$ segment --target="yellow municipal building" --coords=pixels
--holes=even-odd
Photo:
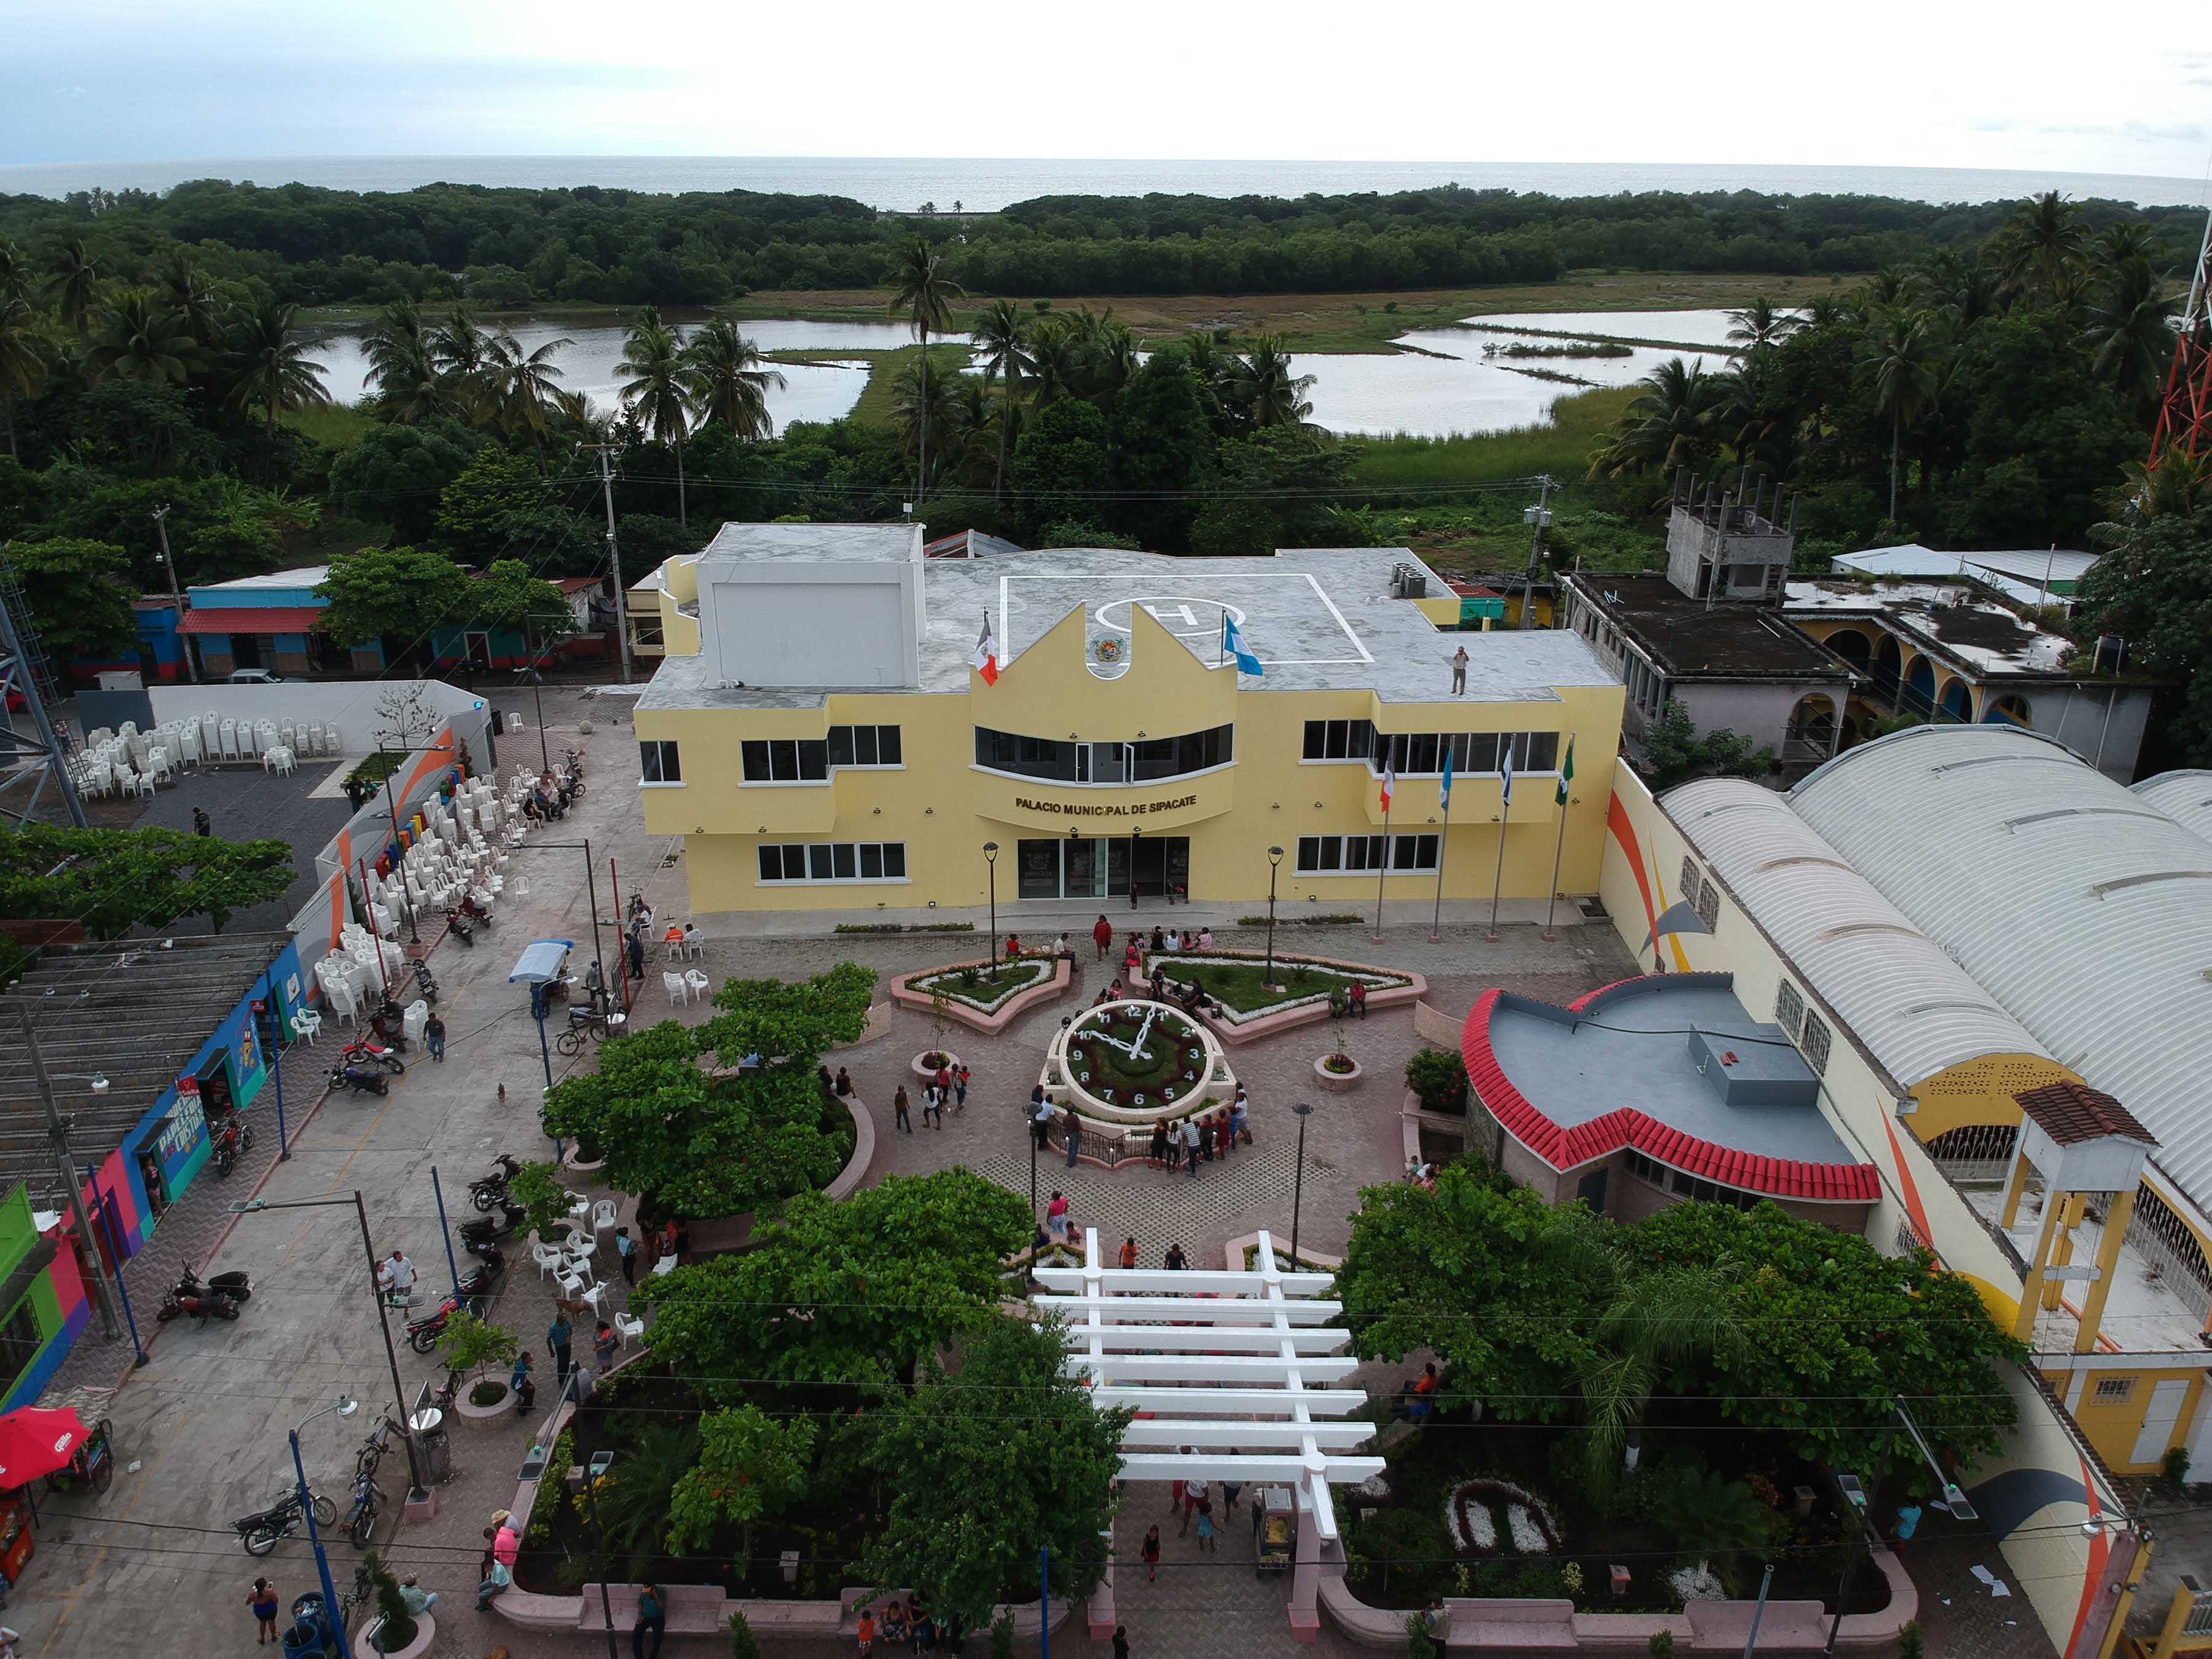
[[[1572,895],[1596,890],[1625,691],[1577,633],[1558,630],[1459,632],[1460,600],[1404,549],[1293,550],[1263,558],[1196,559],[1097,549],[927,557],[920,525],[727,525],[700,554],[671,560],[629,594],[633,607],[657,607],[662,659],[635,714],[646,830],[683,838],[696,912],[853,911],[904,921],[985,904],[994,882],[1002,919],[1129,907],[1131,896],[1245,906],[1267,898],[1272,866],[1284,901],[1347,910],[1415,901],[1459,900],[1540,901]],[[1381,791],[1386,769],[1396,778],[1387,817]],[[1577,777],[1558,799],[1569,752]]]

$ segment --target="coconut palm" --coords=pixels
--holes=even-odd
[[[1303,394],[1314,384],[1315,376],[1294,374],[1292,362],[1279,335],[1257,336],[1237,371],[1232,384],[1232,404],[1255,428],[1303,425],[1313,410]]]
[[[477,378],[489,363],[491,337],[477,325],[465,302],[456,302],[445,323],[428,331],[428,343],[432,360],[441,374],[453,377],[472,392],[477,389]]]
[[[132,380],[157,385],[185,385],[198,358],[197,346],[184,320],[149,289],[135,287],[114,291],[97,313],[84,357],[93,380]]]
[[[689,523],[684,466],[684,448],[695,412],[683,349],[675,333],[663,323],[656,308],[644,307],[627,334],[620,372],[629,377],[618,389],[623,403],[632,410],[653,441],[672,447],[676,459],[680,523]]]
[[[2132,461],[2124,464],[2123,483],[2106,495],[2104,503],[2112,518],[2090,526],[2087,534],[2093,544],[2114,546],[2153,521],[2166,518],[2186,519],[2212,502],[2212,456],[2195,457],[2177,447],[2169,447],[2154,465]]]
[[[9,457],[19,456],[12,412],[16,398],[33,396],[41,388],[52,367],[52,348],[46,315],[26,298],[0,298],[0,422],[5,424]]]
[[[230,404],[241,410],[258,405],[265,410],[269,431],[274,435],[278,413],[329,404],[330,395],[321,382],[326,370],[308,356],[309,346],[296,332],[297,306],[264,299],[239,312],[226,344],[232,371]]]
[[[2053,191],[2030,198],[2017,208],[1992,239],[2008,287],[2016,295],[2039,303],[2064,299],[2077,283],[2090,244],[2090,234],[2080,208]]]
[[[2001,309],[2004,293],[2003,273],[1978,250],[1942,249],[1929,258],[1915,275],[1909,289],[1917,303],[1942,313],[1954,334],[1962,334]]]
[[[386,306],[363,340],[374,405],[380,419],[410,424],[459,412],[453,386],[440,371],[434,352],[430,333],[413,301],[404,297]]]
[[[2139,258],[2155,263],[2159,253],[2159,240],[2154,228],[2148,223],[2139,222],[2118,222],[2106,227],[2094,239],[2093,255],[2094,263],[2107,267],[2116,267],[2130,259]]]
[[[1189,365],[1205,388],[1210,417],[1217,421],[1229,404],[1237,362],[1233,353],[1227,349],[1224,331],[1194,331],[1185,333],[1180,343]]]
[[[35,271],[28,257],[20,246],[7,238],[0,238],[0,307],[13,302],[32,303],[36,296],[37,282]]]
[[[194,340],[204,347],[211,346],[219,337],[221,302],[212,283],[188,249],[179,246],[172,249],[169,257],[157,272],[157,291],[163,301],[183,321]]]
[[[2113,267],[2100,299],[2091,307],[2083,338],[2095,349],[2094,370],[2123,398],[2146,413],[2156,404],[2175,346],[2175,301],[2164,295],[2163,286],[2147,258],[2133,256]]]
[[[71,237],[64,240],[56,253],[51,270],[56,303],[64,320],[82,337],[88,332],[100,280],[91,257],[81,237]]]
[[[1605,434],[1589,471],[1589,477],[1620,477],[1656,469],[1668,472],[1703,466],[1717,452],[1733,394],[1730,376],[1706,374],[1701,362],[1687,362],[1679,356],[1660,365],[1638,383],[1642,388],[1625,410],[1626,421],[1619,433]]]
[[[1036,382],[1031,401],[1033,408],[1042,408],[1066,397],[1076,395],[1085,380],[1085,350],[1072,315],[1054,313],[1038,319],[1031,326],[1029,340],[1030,359]]]
[[[555,338],[526,353],[511,331],[502,327],[491,338],[483,376],[488,396],[507,431],[527,434],[541,455],[550,407],[564,372],[551,362],[556,352],[574,343],[568,337]]]
[[[696,331],[684,347],[684,356],[702,426],[723,428],[742,441],[762,441],[773,435],[773,421],[767,405],[767,392],[785,388],[788,380],[780,371],[766,367],[757,346],[727,319],[715,319]]]
[[[981,360],[985,386],[1003,381],[1002,402],[1011,406],[1018,397],[1022,380],[1036,372],[1036,362],[1030,351],[1030,320],[1011,299],[1000,299],[988,307],[970,335]],[[1003,416],[997,422],[1000,441],[994,480],[994,496],[1002,496],[1013,421]]]
[[[942,258],[921,236],[916,234],[895,258],[890,275],[891,296],[886,309],[891,314],[908,313],[914,333],[921,347],[921,399],[927,403],[927,349],[930,332],[945,333],[950,330],[951,302],[965,297],[964,289],[949,277]],[[927,471],[926,442],[927,422],[919,425],[916,434],[925,447],[918,451],[916,505],[923,501]]]
[[[1892,311],[1879,313],[1869,332],[1865,353],[1875,369],[1875,391],[1878,410],[1891,417],[1893,430],[1890,475],[1889,519],[1896,520],[1899,495],[1901,440],[1904,426],[1917,422],[1932,404],[1938,387],[1941,348],[1927,313]]]
[[[1742,358],[1757,354],[1779,343],[1802,325],[1805,319],[1795,311],[1778,307],[1769,298],[1759,295],[1745,308],[1728,313],[1730,327],[1726,337],[1733,357]]]

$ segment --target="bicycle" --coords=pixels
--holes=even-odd
[[[595,1010],[588,1014],[580,1010],[571,1010],[570,1025],[556,1037],[554,1047],[562,1056],[572,1057],[582,1053],[586,1032],[594,1042],[605,1042],[611,1032],[610,1022],[605,1012]]]
[[[364,1565],[356,1567],[353,1589],[341,1598],[338,1617],[341,1627],[350,1631],[355,1613],[374,1600],[374,1588],[370,1582],[368,1568]]]

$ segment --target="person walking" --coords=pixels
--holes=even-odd
[[[414,1265],[396,1247],[379,1268],[378,1280],[385,1291],[387,1306],[404,1308],[411,1304],[411,1293],[416,1277]]]
[[[571,1350],[573,1328],[565,1311],[557,1308],[547,1330],[547,1341],[556,1364],[556,1385],[565,1385],[572,1364]]]
[[[528,1350],[520,1353],[512,1368],[510,1377],[510,1388],[517,1397],[517,1416],[527,1416],[533,1408],[536,1392],[536,1385],[532,1373],[532,1356]]]
[[[626,1287],[635,1287],[638,1245],[625,1225],[616,1228],[616,1246],[621,1271]]]
[[[1207,1495],[1206,1484],[1202,1480],[1186,1480],[1183,1490],[1182,1517],[1178,1536],[1188,1535],[1192,1522],[1197,1512],[1200,1503]]]
[[[1129,1659],[1130,1647],[1125,1626],[1116,1625],[1112,1641],[1113,1659]]]
[[[1140,1547],[1140,1559],[1146,1564],[1148,1573],[1148,1582],[1156,1582],[1158,1567],[1160,1558],[1162,1544],[1159,1527],[1156,1524],[1149,1528]]]
[[[1218,1553],[1210,1497],[1201,1497],[1196,1507],[1200,1551]]]
[[[1184,1120],[1181,1127],[1182,1139],[1186,1156],[1188,1176],[1196,1179],[1200,1162],[1201,1133],[1194,1115]]]
[[[1240,1085],[1237,1096],[1231,1107],[1230,1125],[1232,1137],[1247,1146],[1251,1144],[1247,1104],[1243,1088]]]
[[[258,1622],[258,1631],[257,1645],[274,1640],[281,1642],[276,1623],[281,1604],[276,1591],[265,1577],[257,1577],[250,1589],[247,1600],[250,1611]]]
[[[211,821],[204,808],[197,806],[192,810],[192,823],[195,835],[203,837],[210,836],[212,832]]]
[[[956,1113],[963,1111],[970,1079],[970,1072],[963,1063],[953,1075],[954,1100],[954,1109]]]
[[[1061,1118],[1061,1126],[1066,1142],[1066,1165],[1069,1168],[1075,1167],[1079,1159],[1083,1132],[1081,1120],[1071,1106],[1064,1109]]]
[[[909,1097],[906,1086],[902,1084],[896,1087],[894,1097],[895,1127],[911,1134],[913,1131],[910,1118]]]
[[[666,1611],[665,1595],[658,1585],[647,1579],[639,1585],[637,1616],[632,1632],[633,1659],[659,1659],[665,1634]],[[652,1634],[651,1652],[646,1652],[645,1639],[648,1630]]]
[[[945,1089],[933,1085],[925,1091],[923,1111],[924,1121],[934,1129],[941,1130],[945,1108]]]
[[[1167,1164],[1170,1132],[1164,1118],[1157,1119],[1152,1129],[1150,1150],[1151,1161],[1157,1167],[1166,1167]]]
[[[1139,1255],[1136,1241],[1132,1235],[1126,1238],[1119,1255],[1120,1266],[1125,1269],[1134,1269],[1139,1266]]]
[[[1187,1267],[1187,1256],[1180,1243],[1170,1246],[1164,1259],[1164,1267],[1168,1270],[1177,1271],[1184,1270]]]
[[[1470,657],[1462,645],[1457,647],[1451,659],[1451,691],[1455,696],[1463,696],[1465,692],[1467,672]]]
[[[634,932],[629,938],[626,945],[626,958],[629,977],[642,981],[644,970],[644,953],[641,938]]]
[[[1103,961],[1112,944],[1115,930],[1106,916],[1102,912],[1091,931],[1097,953],[1097,959]]]
[[[615,1358],[621,1348],[621,1340],[608,1321],[600,1320],[596,1326],[592,1340],[592,1349],[599,1373],[603,1375],[611,1369]]]
[[[444,1056],[447,1037],[447,1028],[440,1015],[434,1010],[429,1014],[423,1030],[425,1044],[433,1060],[441,1063]]]

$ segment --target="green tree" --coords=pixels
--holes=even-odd
[[[65,324],[82,337],[88,331],[100,283],[97,267],[81,235],[65,238],[55,252],[51,268],[55,303]]]
[[[570,1200],[565,1192],[562,1166],[550,1161],[526,1162],[509,1184],[511,1200],[524,1206],[529,1228],[543,1237],[569,1213]]]
[[[467,469],[482,441],[455,421],[437,418],[416,424],[381,427],[365,434],[331,464],[328,503],[337,513],[365,522],[390,524],[401,539],[425,538],[431,533],[443,489]]]
[[[311,357],[312,345],[296,331],[297,306],[271,300],[260,301],[241,311],[224,343],[232,380],[230,402],[238,410],[258,407],[265,411],[269,432],[274,435],[278,413],[327,405],[331,398],[321,382],[326,371]]]
[[[1726,313],[1730,325],[1726,338],[1732,349],[1733,357],[1751,358],[1781,343],[1802,325],[1803,319],[1795,312],[1778,307],[1770,298],[1762,295],[1755,297],[1746,307]]]
[[[48,540],[15,542],[2,556],[21,586],[33,623],[50,659],[58,664],[81,657],[112,657],[134,649],[138,638],[137,618],[130,600],[137,587],[125,550],[110,543],[58,537]]]
[[[565,337],[550,340],[526,353],[511,332],[503,327],[491,338],[486,365],[482,372],[486,404],[501,428],[512,435],[526,437],[542,457],[545,435],[557,401],[563,371],[552,362],[556,352],[574,342]]]
[[[1312,414],[1312,404],[1304,398],[1316,377],[1294,374],[1291,358],[1279,336],[1259,335],[1231,379],[1231,405],[1253,428],[1302,426]]]
[[[1734,391],[1728,376],[1705,374],[1702,365],[1675,357],[1662,364],[1638,383],[1640,390],[1626,408],[1625,423],[1617,433],[1602,434],[1588,474],[1591,478],[1620,477],[1656,470],[1669,475],[1683,466],[1699,471],[1717,455],[1721,442],[1720,422]]]
[[[889,285],[893,291],[885,308],[893,316],[906,313],[921,348],[921,404],[927,405],[928,343],[931,333],[945,334],[950,331],[951,302],[965,298],[964,289],[951,279],[940,256],[918,233],[896,253],[890,273]],[[916,507],[926,499],[927,466],[927,422],[923,423],[917,459]]]
[[[448,558],[434,550],[404,546],[389,549],[367,548],[333,558],[315,595],[326,603],[321,627],[339,645],[356,646],[385,639],[427,640],[428,630],[441,621],[467,615],[471,603],[471,580]]]
[[[187,581],[212,582],[263,574],[279,568],[286,538],[314,526],[320,518],[313,502],[297,502],[277,492],[260,489],[228,476],[215,480],[212,502],[171,532]]]
[[[1329,507],[1342,497],[1362,451],[1358,444],[1311,441],[1300,428],[1274,426],[1222,444],[1215,453],[1216,494],[1193,521],[1189,539],[1192,551],[1203,554],[1267,556],[1280,547],[1312,545],[1326,535]]]
[[[757,441],[770,437],[774,425],[767,406],[767,392],[785,389],[788,381],[781,372],[767,366],[756,344],[727,319],[714,319],[699,329],[685,344],[682,354],[690,391],[703,426],[721,428],[740,440]]]
[[[1024,512],[1035,525],[1067,518],[1084,519],[1099,512],[1100,498],[1110,486],[1113,464],[1107,416],[1096,404],[1065,398],[1038,410],[1025,423],[1013,450],[1011,477]]]
[[[509,547],[517,520],[526,520],[549,501],[548,486],[532,459],[488,442],[479,448],[467,465],[437,493],[434,527],[438,544],[461,562],[473,564],[496,557]]]
[[[199,353],[185,322],[149,289],[134,287],[116,290],[97,313],[97,325],[83,354],[88,369],[96,377],[184,385]]]
[[[1992,239],[2006,283],[2014,293],[2038,305],[2069,298],[2079,283],[2092,237],[2080,207],[2052,190],[2026,200]]]
[[[1214,453],[1206,389],[1179,346],[1156,351],[1135,374],[1115,402],[1109,423],[1115,488],[1132,497],[1112,509],[1114,522],[1154,551],[1184,551],[1199,498],[1211,477]]]
[[[486,628],[520,633],[533,647],[572,624],[573,614],[559,587],[533,574],[529,566],[519,559],[495,561],[473,586],[469,619]]]
[[[2091,312],[2085,338],[2094,352],[2094,371],[2127,404],[2146,414],[2154,408],[2174,354],[2176,301],[2165,294],[2163,284],[2148,258],[2130,258],[2113,269]]]
[[[487,1365],[510,1363],[520,1350],[514,1334],[506,1328],[483,1321],[463,1308],[451,1313],[436,1344],[437,1352],[451,1375],[479,1375]]]
[[[1918,421],[1933,403],[1937,391],[1942,349],[1931,320],[1925,313],[1889,313],[1881,315],[1868,338],[1868,359],[1873,368],[1875,394],[1879,408],[1890,424],[1889,518],[1896,520],[1900,483],[1899,459],[1904,427]]]
[[[999,422],[1000,441],[994,477],[994,495],[1003,497],[1013,421],[1006,416],[1019,401],[1021,384],[1036,368],[1029,350],[1030,324],[1014,301],[1001,298],[986,307],[971,334],[983,371],[986,386],[997,386],[1007,408]]]
[[[655,1423],[643,1430],[633,1449],[619,1455],[607,1472],[573,1499],[577,1512],[589,1522],[595,1508],[610,1550],[628,1558],[627,1575],[641,1578],[671,1535],[671,1496],[698,1461],[702,1442],[700,1426],[689,1423]]]
[[[0,296],[0,423],[5,426],[9,459],[19,458],[15,416],[16,401],[33,396],[41,389],[52,366],[52,349],[45,315],[25,299]]]
[[[628,331],[619,372],[629,377],[619,387],[619,396],[655,442],[673,447],[676,462],[679,523],[689,523],[684,472],[684,450],[694,414],[689,374],[677,335],[662,322],[656,310],[647,307]]]
[[[2156,704],[2160,744],[2169,765],[2212,767],[2212,632],[2205,620],[2212,616],[2212,500],[2200,494],[2191,512],[2170,512],[2120,528],[2118,540],[2080,583],[2073,620],[2075,637],[2087,643],[2107,634],[2128,641],[2128,666],[2176,683]],[[2162,475],[2176,463],[2171,454],[2158,468]]]
[[[118,938],[135,926],[162,928],[182,918],[205,916],[218,932],[236,910],[281,898],[295,879],[289,843],[271,838],[240,842],[164,830],[83,830],[26,823],[0,839],[0,915],[15,919],[75,917],[97,939]]]
[[[363,1567],[374,1595],[379,1619],[369,1644],[380,1653],[398,1653],[413,1642],[418,1631],[415,1618],[408,1610],[398,1583],[375,1548],[367,1551]]]
[[[756,1227],[752,1248],[743,1255],[718,1256],[638,1287],[635,1299],[658,1310],[645,1340],[655,1357],[686,1376],[842,1383],[879,1395],[911,1378],[922,1360],[956,1339],[1005,1322],[998,1305],[1006,1291],[1003,1261],[1031,1237],[1034,1221],[1022,1197],[963,1169],[917,1177],[892,1176],[838,1202],[809,1192],[791,1197],[778,1217]],[[716,1399],[743,1404],[744,1386],[716,1381],[703,1385]]]
[[[777,1419],[750,1404],[708,1413],[699,1420],[700,1448],[696,1463],[675,1484],[669,1504],[671,1547],[681,1553],[703,1548],[719,1526],[735,1522],[744,1528],[739,1559],[750,1559],[753,1523],[762,1516],[779,1514],[807,1492],[816,1430],[813,1421],[802,1417]]]
[[[872,1584],[913,1587],[943,1619],[949,1613],[973,1631],[1031,1577],[1040,1549],[1050,1551],[1055,1590],[1079,1599],[1090,1594],[1102,1578],[1105,1562],[1101,1534],[1110,1528],[1118,1504],[1121,1438],[1133,1413],[1095,1408],[1084,1380],[1064,1373],[1064,1334],[1058,1325],[994,1317],[963,1346],[957,1376],[948,1376],[932,1355],[918,1387],[887,1405],[878,1435],[878,1456],[902,1474],[886,1524],[870,1546],[862,1571]]]

